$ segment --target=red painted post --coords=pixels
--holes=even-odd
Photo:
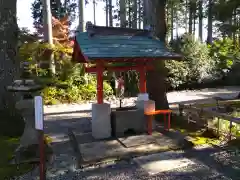
[[[153,115],[149,115],[148,117],[147,115],[147,120],[148,120],[147,124],[148,132],[149,135],[152,135],[152,127]]]
[[[140,92],[141,93],[146,93],[147,89],[146,91],[146,73],[145,68],[146,67],[142,66],[139,71],[140,75],[140,86],[139,84],[140,88],[139,86]]]
[[[169,131],[171,127],[170,128],[171,124],[171,113],[168,113],[168,131]]]
[[[97,103],[99,104],[103,104],[103,68],[102,64],[98,62],[97,65]]]
[[[167,114],[165,113],[163,113],[164,121],[164,130],[166,130],[166,123],[167,125],[166,118]]]
[[[39,141],[39,145],[40,161],[40,166],[39,164],[40,168],[39,166],[40,174],[40,180],[46,180],[46,176],[45,165],[45,154],[44,139],[44,135],[43,131],[40,131]]]

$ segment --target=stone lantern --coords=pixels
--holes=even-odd
[[[42,88],[42,86],[38,85],[34,80],[30,78],[30,72],[29,67],[27,63],[23,63],[23,72],[19,80],[15,80],[12,85],[7,87],[8,91],[13,92],[18,94],[20,98],[16,103],[16,109],[18,109],[21,113],[23,117],[25,122],[25,126],[23,135],[21,136],[20,143],[20,148],[24,147],[26,148],[32,145],[37,145],[38,143],[39,133],[35,128],[35,117],[34,100],[34,96],[39,95],[39,92]]]

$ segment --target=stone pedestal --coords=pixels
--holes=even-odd
[[[39,133],[35,128],[35,116],[34,103],[34,99],[22,99],[16,103],[16,108],[21,112],[25,122],[25,126],[23,135],[21,137],[20,141],[20,145],[24,147],[29,147],[29,146],[38,144]]]
[[[105,104],[92,104],[92,136],[96,139],[103,139],[111,137],[111,119],[110,121],[111,111],[110,104],[103,103]]]
[[[132,130],[136,133],[144,133],[146,128],[145,127],[145,123],[143,111],[138,109],[122,109],[124,110],[118,109],[120,110],[114,111],[112,113],[112,123],[113,135],[117,137],[121,137],[124,136],[124,133],[129,130]]]
[[[136,103],[136,107],[142,111],[144,112],[155,111],[155,101],[151,100],[143,101],[144,100],[140,101],[137,101]],[[153,121],[152,126],[154,130],[156,127],[156,123],[154,118],[153,117]],[[145,123],[147,123],[147,119],[145,117]],[[147,125],[146,126],[147,128]]]

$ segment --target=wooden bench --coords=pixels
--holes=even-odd
[[[168,109],[166,110],[161,110],[149,111],[144,113],[145,115],[146,117],[147,115],[147,124],[148,134],[151,135],[152,135],[152,125],[153,117],[156,115],[163,114],[164,116],[164,129],[167,130],[165,129],[169,130],[171,125],[171,116],[172,110]],[[167,125],[167,129],[166,126],[166,120],[168,119]],[[168,115],[168,118],[167,117]]]

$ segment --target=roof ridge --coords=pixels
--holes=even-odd
[[[135,36],[143,36],[152,37],[152,31],[147,30],[143,29],[124,28],[122,27],[112,27],[98,26],[94,25],[90,22],[87,22],[86,25],[86,29],[90,37],[94,37],[93,36],[98,34],[99,35],[106,35],[104,36],[113,35],[127,35],[132,37]]]

